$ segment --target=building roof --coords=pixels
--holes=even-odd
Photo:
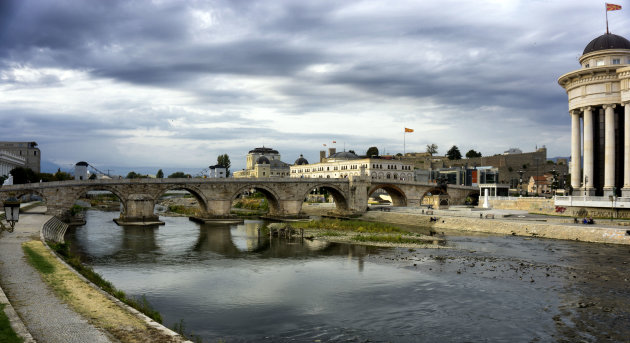
[[[78,162],[74,165],[77,166],[86,166],[87,168],[88,164],[88,163],[84,161],[79,161],[81,162]]]
[[[217,164],[216,165],[210,166],[209,165],[209,169],[214,169],[221,168],[225,169],[225,167],[221,165]]]
[[[623,37],[610,33],[606,33],[592,40],[585,48],[583,54],[601,50],[614,49],[630,49],[630,41]]]
[[[302,154],[299,155],[301,156],[297,159],[296,160],[294,164],[297,165],[307,165],[308,163],[308,161],[304,158]]]
[[[264,147],[259,147],[249,151],[249,153],[270,154],[278,154],[280,153],[276,150],[269,148],[267,148],[263,146]]]
[[[359,159],[359,156],[351,152],[348,152],[344,151],[342,152],[338,152],[328,157],[331,159],[344,159],[346,160]]]
[[[256,164],[270,164],[269,158],[268,160],[265,156],[262,156],[257,159]]]

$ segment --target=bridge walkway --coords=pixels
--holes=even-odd
[[[38,272],[27,262],[20,244],[33,239],[39,239],[39,230],[51,216],[22,213],[13,233],[4,232],[0,233],[0,286],[10,301],[12,306],[21,318],[30,333],[37,342],[62,343],[106,343],[115,342],[102,331],[89,324],[87,320],[75,312],[55,296],[53,292],[41,278]]]

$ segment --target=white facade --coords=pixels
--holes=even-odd
[[[26,158],[15,155],[7,151],[0,150],[0,176],[8,176],[11,170],[17,167],[26,167]]]
[[[291,171],[290,177],[295,178],[348,178],[352,176],[365,176],[375,180],[382,179],[387,179],[409,181],[414,181],[414,168],[412,164],[405,163],[398,160],[389,160],[374,158],[344,159],[329,158],[327,162],[290,166]]]
[[[88,164],[85,162],[78,162],[75,166],[74,174],[75,180],[88,180],[89,178]]]
[[[571,185],[575,195],[619,195],[620,191],[625,196],[630,196],[630,41],[620,36],[607,33],[589,42],[580,58],[581,68],[561,76],[557,82],[567,91],[571,123]]]
[[[216,166],[210,166],[209,169],[208,178],[226,178],[227,176],[227,169],[222,166],[218,165],[214,165]]]

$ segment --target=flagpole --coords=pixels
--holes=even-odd
[[[608,3],[605,4],[606,20],[606,33],[609,34],[608,20],[607,16],[608,10]]]
[[[403,149],[403,156],[405,155],[406,151],[406,130],[404,130],[403,135],[404,140]]]

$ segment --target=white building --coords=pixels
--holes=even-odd
[[[380,179],[385,179],[414,181],[414,169],[412,164],[406,163],[399,160],[391,160],[379,158],[374,158],[360,157],[353,153],[345,152],[333,153],[327,158],[322,158],[322,162],[308,165],[308,161],[301,156],[296,161],[294,165],[290,167],[291,172],[289,177],[296,178],[347,178],[353,176],[365,176],[375,180]]]
[[[75,180],[88,180],[89,178],[88,163],[84,161],[81,161],[77,163],[76,162],[75,167],[74,174]]]
[[[11,153],[7,151],[0,150],[0,176],[8,176],[10,171],[17,167],[26,167],[26,158]]]
[[[613,34],[607,33],[592,40],[585,48],[579,60],[580,68],[561,76],[557,82],[566,90],[568,97],[568,107],[572,122],[571,131],[571,185],[575,195],[591,195],[602,196],[617,195],[630,196],[630,41],[623,37]],[[580,161],[583,154],[584,160]]]
[[[30,168],[32,170],[36,173],[40,173],[41,155],[40,151],[36,142],[18,142],[0,141],[0,151],[4,151],[12,155],[17,156],[24,158],[26,162],[20,165],[20,167]]]
[[[227,170],[226,168],[218,164],[213,166],[209,166],[209,169],[208,178],[226,178],[227,176]]]

